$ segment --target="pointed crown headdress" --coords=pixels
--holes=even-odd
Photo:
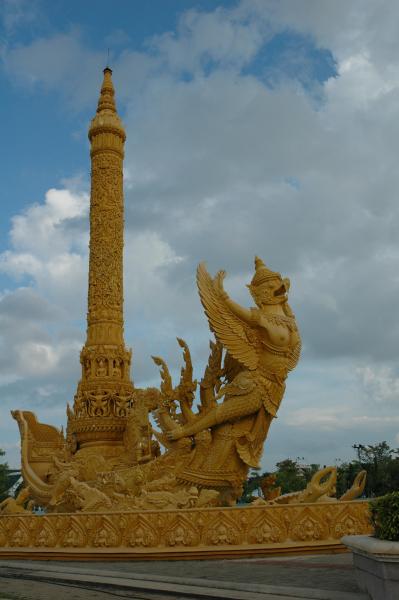
[[[260,258],[257,255],[255,258],[255,273],[251,281],[250,287],[255,287],[261,285],[268,280],[277,278],[281,280],[282,278],[280,273],[276,272],[270,270]]]

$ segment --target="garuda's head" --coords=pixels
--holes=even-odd
[[[260,308],[264,305],[273,305],[283,303],[287,301],[287,296],[290,286],[290,282],[288,278],[282,278],[280,273],[271,271],[257,255],[255,258],[255,273],[250,284],[247,286],[255,302]]]

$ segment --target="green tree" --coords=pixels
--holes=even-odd
[[[343,495],[352,485],[357,474],[362,470],[367,471],[367,478],[364,496],[369,498],[378,497],[394,491],[399,491],[399,449],[390,448],[388,442],[384,441],[374,445],[353,444],[353,448],[356,452],[356,457],[351,461],[345,462],[337,467],[337,498]],[[282,494],[299,491],[304,489],[315,473],[322,468],[320,464],[314,463],[304,466],[300,464],[299,460],[303,461],[304,459],[293,460],[288,458],[276,464],[276,469],[273,473],[276,477],[275,485],[280,486]],[[260,474],[253,470],[244,485],[244,493],[239,502],[250,502],[252,497],[258,495],[262,478],[271,473],[265,472]]]
[[[10,469],[7,463],[0,463],[0,501],[2,501],[7,495],[8,490],[17,483],[21,476],[21,471],[18,469]],[[5,451],[0,448],[0,457],[5,456]]]
[[[249,503],[254,496],[258,496],[260,487],[261,479],[268,474],[267,472],[260,474],[258,469],[252,469],[252,471],[247,479],[244,483],[243,488],[243,493],[241,497],[238,502],[241,503]]]
[[[356,475],[362,470],[361,466],[356,460],[351,462],[344,462],[337,467],[337,498],[341,497],[347,490],[351,487]]]
[[[357,457],[354,462],[360,467],[358,470],[363,469],[367,471],[367,479],[365,493],[366,497],[374,497],[381,496],[390,492],[399,490],[399,449],[392,449],[385,440],[375,445],[370,445],[354,444],[353,447],[356,451]]]
[[[306,483],[309,483],[315,473],[319,471],[321,468],[320,464],[316,463],[312,463],[312,464],[301,467],[301,469],[306,481]]]
[[[276,486],[280,486],[282,494],[299,491],[305,488],[307,484],[307,479],[305,476],[303,468],[301,468],[298,462],[291,459],[286,459],[276,464],[277,470],[275,471],[276,477]]]
[[[352,484],[356,474],[363,470],[367,471],[367,478],[364,496],[369,498],[381,496],[391,492],[399,490],[399,450],[390,448],[387,442],[385,441],[373,445],[354,444],[353,447],[356,452],[356,458],[349,462],[342,463],[338,469],[337,496],[341,496]]]
[[[0,501],[4,499],[6,491],[9,489],[9,480],[8,473],[9,469],[7,463],[4,463],[0,464]],[[0,457],[4,456],[5,455],[5,451],[0,448]]]
[[[288,458],[277,463],[276,468],[273,472],[276,477],[275,487],[281,487],[281,494],[299,491],[305,488],[307,484],[315,473],[320,469],[320,465],[315,463],[309,465],[303,466],[299,464],[298,460],[293,460]],[[272,473],[268,472],[259,473],[257,469],[253,469],[248,478],[244,484],[244,491],[242,496],[239,501],[241,503],[249,503],[254,496],[262,496],[260,489],[262,479]]]

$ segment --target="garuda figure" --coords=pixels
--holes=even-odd
[[[258,467],[265,439],[272,420],[276,415],[285,390],[285,380],[289,371],[295,367],[299,359],[301,343],[295,318],[288,304],[287,298],[290,282],[266,267],[262,260],[256,257],[254,277],[248,287],[257,306],[249,309],[244,308],[231,299],[222,286],[225,274],[222,270],[212,279],[203,264],[198,267],[197,278],[200,297],[210,324],[218,343],[213,349],[213,364],[218,350],[222,347],[226,350],[223,368],[212,383],[211,362],[200,385],[201,391],[201,406],[198,414],[194,414],[182,405],[182,413],[178,425],[164,418],[165,408],[158,411],[158,420],[170,441],[193,437],[194,448],[190,458],[176,474],[179,481],[199,487],[217,489],[220,493],[222,504],[232,504],[241,495],[243,483],[250,467]]]

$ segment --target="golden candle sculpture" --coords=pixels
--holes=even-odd
[[[288,303],[289,280],[268,268],[260,258],[255,257],[255,272],[248,287],[255,306],[246,309],[231,299],[223,287],[224,271],[211,276],[203,263],[197,269],[198,292],[215,339],[210,344],[210,356],[200,382],[194,380],[190,349],[179,337],[183,364],[179,381],[175,385],[164,359],[152,357],[160,369],[160,388],[135,389],[130,374],[132,353],[124,343],[123,286],[123,235],[124,225],[123,170],[125,131],[116,109],[111,68],[105,69],[97,110],[89,129],[91,153],[90,239],[87,336],[80,358],[82,372],[72,408],[68,404],[66,434],[54,427],[38,422],[33,412],[18,410],[11,412],[20,428],[22,470],[24,485],[17,498],[8,498],[0,504],[0,556],[38,556],[60,558],[70,555],[93,558],[100,548],[114,556],[142,557],[223,556],[337,547],[342,534],[369,532],[367,503],[352,501],[364,490],[364,476],[339,501],[334,497],[336,472],[332,467],[316,475],[303,493],[283,496],[276,490],[264,494],[248,506],[237,505],[250,468],[258,468],[266,437],[284,395],[287,375],[298,364],[301,342],[295,317]]]

